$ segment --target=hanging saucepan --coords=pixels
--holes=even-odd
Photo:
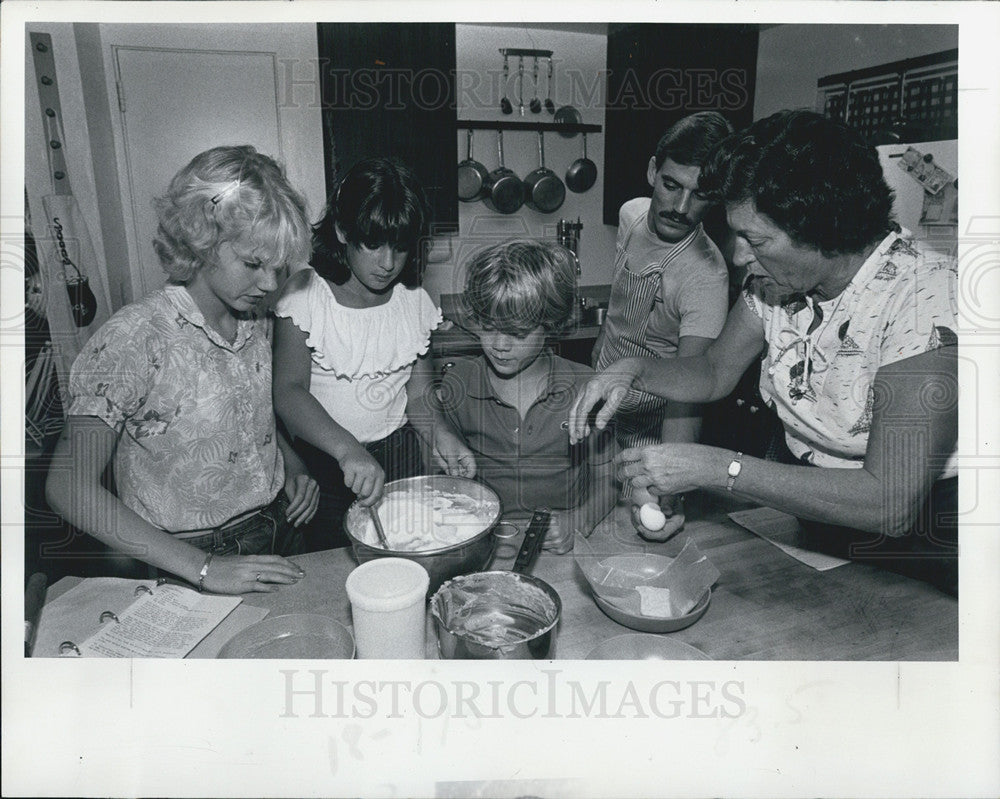
[[[570,105],[565,105],[556,110],[553,118],[555,123],[566,125],[578,125],[582,123],[582,118],[580,112],[574,107]],[[577,130],[565,131],[559,130],[559,135],[565,138],[572,138],[579,134]]]
[[[513,171],[505,167],[504,163],[502,130],[497,129],[497,136],[499,167],[488,175],[487,185],[487,195],[484,200],[485,204],[491,209],[504,214],[511,214],[517,212],[524,202],[524,187],[522,182]]]
[[[586,133],[583,133],[583,143],[584,155],[573,162],[568,169],[566,175],[566,184],[569,189],[576,193],[586,192],[593,187],[597,177],[597,168],[595,163],[587,157],[587,142]]]
[[[489,172],[485,166],[473,158],[473,131],[470,127],[467,132],[467,158],[458,165],[458,198],[464,202],[473,202],[484,198],[486,183],[489,177]]]
[[[543,132],[538,130],[539,166],[525,177],[524,181],[526,202],[532,208],[543,213],[550,213],[558,209],[563,204],[565,197],[565,186],[562,181],[552,170],[545,167]]]

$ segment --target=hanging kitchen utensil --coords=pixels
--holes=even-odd
[[[509,61],[507,53],[503,52],[503,83],[502,90],[503,96],[500,102],[500,107],[503,114],[507,115],[511,114],[513,110],[512,105],[507,96],[507,92],[509,77]]]
[[[534,114],[540,113],[541,109],[541,102],[538,96],[538,78],[539,72],[538,57],[535,55],[533,63],[533,83],[534,95],[529,105],[530,111]]]
[[[553,62],[552,57],[548,56],[547,96],[545,103],[545,110],[550,114],[555,114],[555,106],[552,97]]]
[[[514,172],[506,167],[504,163],[503,142],[503,132],[497,129],[497,138],[499,167],[489,174],[487,195],[484,201],[487,207],[504,214],[512,214],[519,210],[524,201],[524,185]]]
[[[472,202],[483,199],[486,195],[486,183],[489,177],[489,170],[481,163],[473,158],[473,131],[470,127],[467,131],[467,158],[458,165],[458,198],[464,202]]]
[[[524,77],[524,56],[518,56],[518,88],[519,110],[519,115],[523,117],[524,113],[523,87]]]
[[[529,207],[543,213],[550,213],[558,209],[564,202],[566,188],[562,181],[552,170],[545,167],[544,156],[544,136],[540,129],[538,135],[539,167],[528,174],[524,180],[526,200]]]
[[[575,160],[568,169],[566,175],[566,186],[575,193],[585,192],[592,188],[597,179],[597,168],[595,163],[587,157],[587,135],[583,132],[583,157]]]
[[[582,123],[582,118],[580,112],[574,107],[570,105],[565,105],[556,110],[554,117],[554,121],[559,124],[566,125],[578,125]],[[565,131],[559,130],[559,135],[565,138],[572,138],[579,134],[577,131]]]

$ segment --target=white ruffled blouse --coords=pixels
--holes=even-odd
[[[442,313],[424,289],[396,285],[388,302],[377,307],[358,309],[340,305],[327,282],[311,268],[290,278],[275,307],[276,316],[288,318],[306,334],[312,360],[310,392],[323,406],[332,418],[363,443],[383,439],[406,423],[407,383],[417,358],[428,351],[431,332],[442,322]]]

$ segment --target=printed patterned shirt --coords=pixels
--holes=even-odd
[[[889,234],[872,253],[840,296],[820,302],[808,297],[777,306],[766,303],[749,285],[744,291],[744,300],[762,322],[768,349],[761,368],[760,390],[764,399],[775,408],[783,424],[790,451],[804,462],[827,467],[862,468],[872,420],[874,378],[880,367],[956,342],[957,314],[957,272],[955,260],[927,250],[907,232]],[[940,477],[954,476],[957,472],[954,453]]]
[[[284,482],[284,465],[277,443],[272,400],[271,325],[267,318],[240,320],[235,341],[227,343],[206,321],[185,287],[169,285],[118,311],[89,341],[72,366],[69,415],[98,417],[120,434],[113,461],[117,493],[124,504],[151,523],[172,533],[215,527],[241,514],[272,502]]]

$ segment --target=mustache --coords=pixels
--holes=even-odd
[[[691,226],[692,224],[690,218],[683,214],[678,214],[667,212],[661,212],[657,215],[663,219],[679,224]]]

